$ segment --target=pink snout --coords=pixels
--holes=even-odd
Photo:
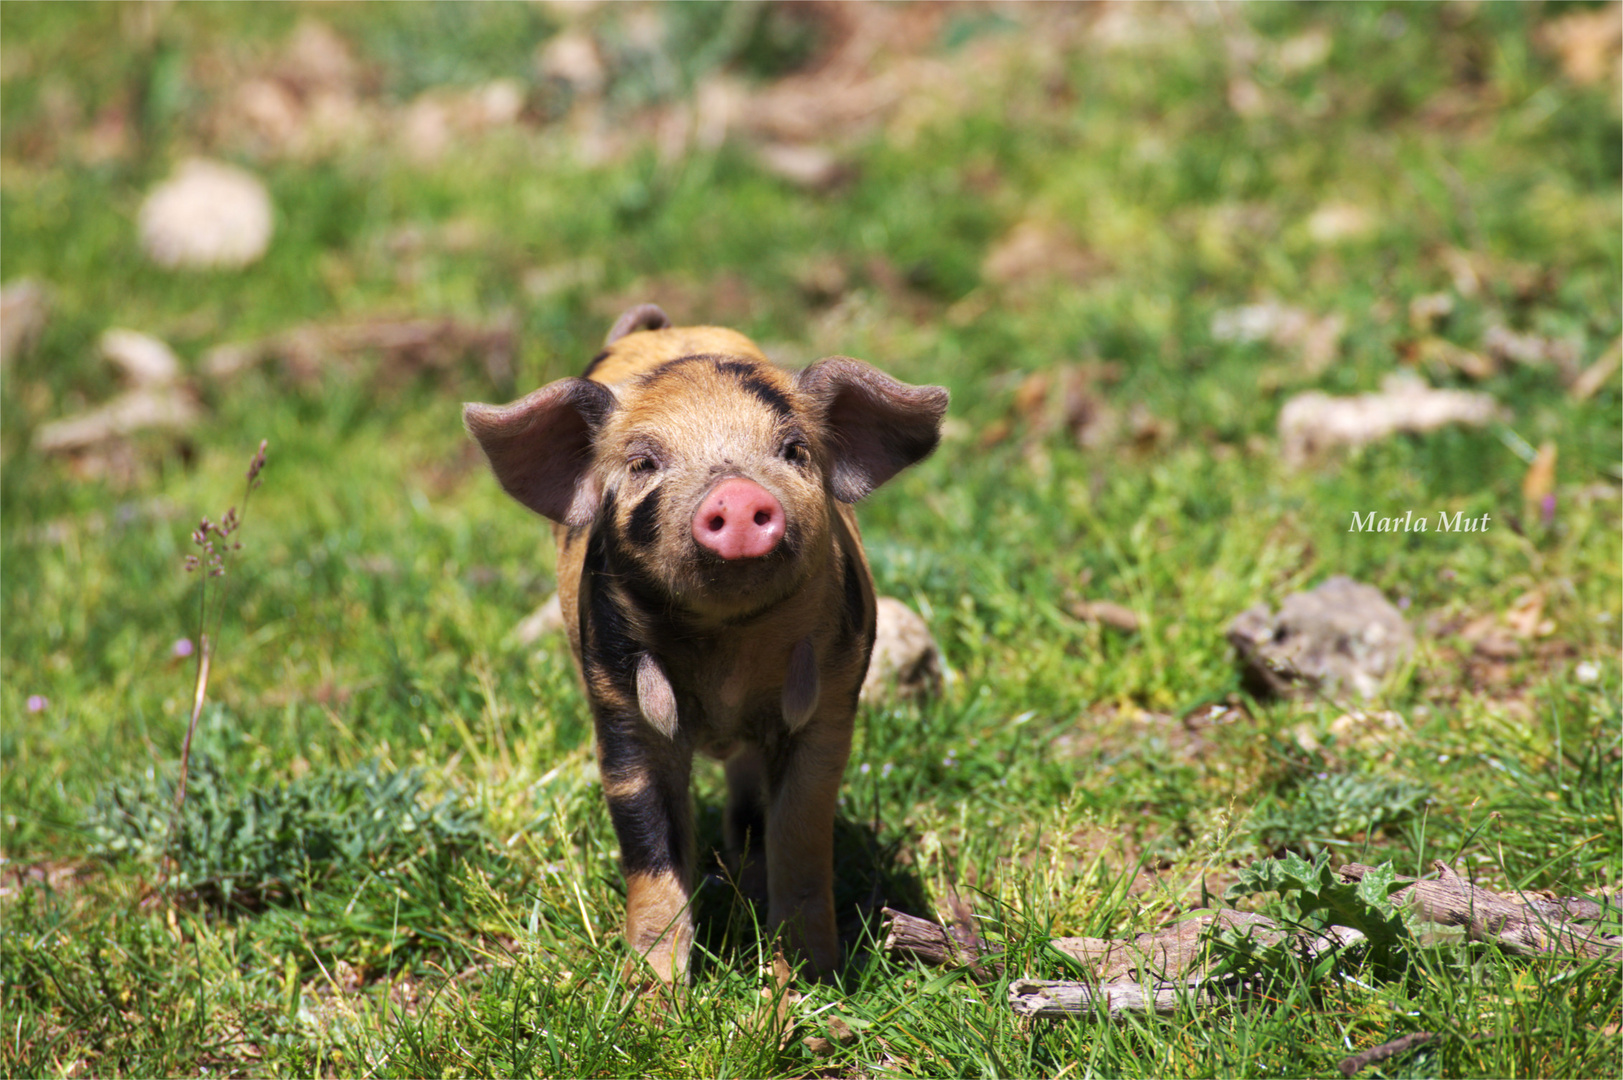
[[[761,557],[771,552],[784,535],[786,523],[782,506],[772,494],[754,482],[739,476],[718,483],[704,498],[693,520],[692,529],[694,538],[700,545],[726,560]]]

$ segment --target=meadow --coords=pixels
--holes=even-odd
[[[1326,915],[1282,892],[1223,899],[1247,866],[1290,855],[1426,874],[1437,860],[1491,889],[1597,896],[1623,889],[1623,387],[1623,201],[1618,9],[1580,5],[501,4],[0,5],[0,284],[39,286],[38,323],[8,305],[0,407],[0,1073],[10,1076],[1321,1076],[1354,1052],[1419,1031],[1440,1037],[1360,1076],[1606,1076],[1623,1072],[1623,991],[1615,961],[1524,955],[1409,929],[1389,951],[1348,951],[1326,969],[1274,954],[1243,1001],[1129,1019],[1020,1020],[1007,1007],[1009,978],[1075,976],[1052,936],[1126,937],[1234,904],[1314,928]],[[505,401],[584,367],[619,311],[647,300],[684,323],[733,325],[789,366],[843,353],[954,395],[942,448],[859,508],[878,587],[925,616],[948,672],[939,696],[864,705],[843,792],[835,869],[847,964],[826,984],[784,983],[752,906],[715,881],[700,891],[694,982],[677,1000],[638,996],[621,981],[624,895],[583,697],[561,636],[515,632],[555,588],[548,530],[499,491],[459,421],[462,401]],[[1337,575],[1378,587],[1415,631],[1415,657],[1373,697],[1254,695],[1224,634],[1234,616]],[[276,228],[264,256],[239,269],[168,270],[143,255],[138,220],[145,193],[194,155],[241,165],[267,186]],[[1394,375],[1493,397],[1496,418],[1291,457],[1278,418],[1299,393],[1367,394]],[[52,452],[40,433],[128,392],[101,343],[117,327],[163,340],[182,367],[162,392],[184,417]],[[940,918],[960,902],[1003,956],[1004,975],[987,983],[884,953],[880,907]],[[207,599],[220,619],[181,812],[173,812]],[[242,514],[220,577],[184,570],[200,519]],[[1354,532],[1353,515],[1406,513],[1490,520],[1479,532]],[[720,843],[720,768],[696,770],[701,846]],[[246,503],[244,473],[263,439],[267,461]]]

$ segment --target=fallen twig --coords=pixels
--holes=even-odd
[[[1345,1058],[1339,1063],[1338,1068],[1342,1075],[1349,1078],[1365,1068],[1401,1055],[1435,1040],[1439,1037],[1436,1033],[1423,1031],[1413,1033],[1381,1044]]]

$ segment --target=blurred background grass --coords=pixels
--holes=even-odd
[[[1184,909],[1236,862],[1283,849],[1398,860],[1407,873],[1456,856],[1515,886],[1617,887],[1620,397],[1616,370],[1580,397],[1583,373],[1616,361],[1620,316],[1619,11],[1590,5],[372,4],[6,4],[0,7],[0,283],[37,282],[48,299],[39,331],[7,353],[0,384],[0,806],[8,927],[7,1053],[21,1071],[188,1072],[201,1068],[347,1072],[356,1050],[296,1004],[344,961],[363,983],[471,970],[495,954],[509,995],[559,1003],[526,965],[602,966],[619,914],[612,836],[593,785],[588,725],[561,641],[519,642],[510,632],[554,587],[546,532],[498,492],[457,422],[461,400],[504,400],[581,368],[620,309],[652,300],[679,321],[736,325],[789,365],[843,352],[955,394],[944,447],[862,509],[878,584],[926,614],[955,676],[939,702],[865,709],[848,783],[843,903],[933,902],[967,878],[1012,911],[1009,933],[1127,933]],[[198,1008],[201,1041],[147,1028],[123,1006],[42,986],[93,987],[94,955],[42,973],[17,957],[51,927],[142,926],[156,854],[138,817],[107,809],[167,799],[189,707],[197,580],[180,572],[197,519],[231,505],[260,438],[271,455],[224,589],[225,627],[199,747],[214,800],[196,825],[237,863],[192,866],[207,913],[227,880],[258,898],[229,922],[240,1001],[295,1002],[242,1037],[221,1035],[244,1004]],[[1236,613],[1339,572],[1373,583],[1400,605],[1422,641],[1414,671],[1372,708],[1400,723],[1372,737],[1333,702],[1261,703],[1241,695],[1223,628]],[[167,271],[143,257],[136,221],[145,195],[193,155],[236,163],[264,182],[276,212],[269,250],[242,270]],[[1496,398],[1502,422],[1390,439],[1293,469],[1282,463],[1276,418],[1294,394],[1370,392],[1394,371]],[[440,808],[455,827],[401,850],[362,839],[288,881],[280,842],[243,834],[243,822],[308,804],[311,789]],[[116,399],[123,384],[97,343],[120,326],[171,345],[199,418],[48,455],[41,429]],[[381,1057],[390,1070],[504,1071],[478,1055],[530,1037],[461,1018]],[[976,1037],[960,1016],[933,1055],[865,1044],[862,1067],[925,1074],[982,1068],[981,1049],[1023,1039],[1007,1019]],[[690,1054],[661,1062],[653,1029],[628,1061],[553,1047],[540,1072],[714,1071],[727,1039],[700,1024]],[[1348,534],[1351,512],[1492,515],[1487,534]],[[1554,445],[1553,513],[1523,499],[1533,448]],[[1087,1034],[1025,1044],[1026,1071],[1053,1071]],[[1125,634],[1076,615],[1086,599],[1126,605],[1140,628]],[[749,1042],[744,1069],[799,1071],[799,1052]],[[388,346],[386,332],[426,318],[442,329],[433,349]],[[707,924],[722,955],[752,940],[735,910]],[[118,969],[141,987],[193,986],[157,961]],[[449,891],[401,910],[389,873]],[[256,341],[263,361],[220,375],[217,349]],[[1086,1045],[1125,1075],[1136,1050],[1108,1040]],[[1492,1076],[1504,1059],[1448,1059],[1434,1069]],[[1047,893],[1025,880],[1039,854],[1055,860]],[[195,939],[224,950],[225,924],[197,923]],[[1194,1049],[1162,1073],[1218,1068]],[[1233,723],[1190,720],[1212,701]],[[1322,1068],[1307,1048],[1284,1071]]]

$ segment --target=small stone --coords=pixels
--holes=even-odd
[[[943,678],[939,650],[922,618],[899,600],[889,597],[879,597],[877,603],[877,623],[875,643],[869,668],[862,687],[861,701],[872,704],[889,698],[903,699],[939,694]]]
[[[1236,617],[1226,634],[1238,652],[1248,682],[1256,689],[1284,697],[1314,687],[1329,693],[1348,688],[1366,699],[1375,695],[1387,678],[1399,671],[1415,651],[1415,637],[1398,611],[1376,588],[1336,575],[1314,589],[1287,597],[1276,617],[1265,604],[1259,604]]]
[[[142,246],[154,263],[169,268],[238,268],[257,261],[267,250],[273,231],[273,207],[265,185],[245,170],[209,160],[191,159],[148,195],[138,214]]]

